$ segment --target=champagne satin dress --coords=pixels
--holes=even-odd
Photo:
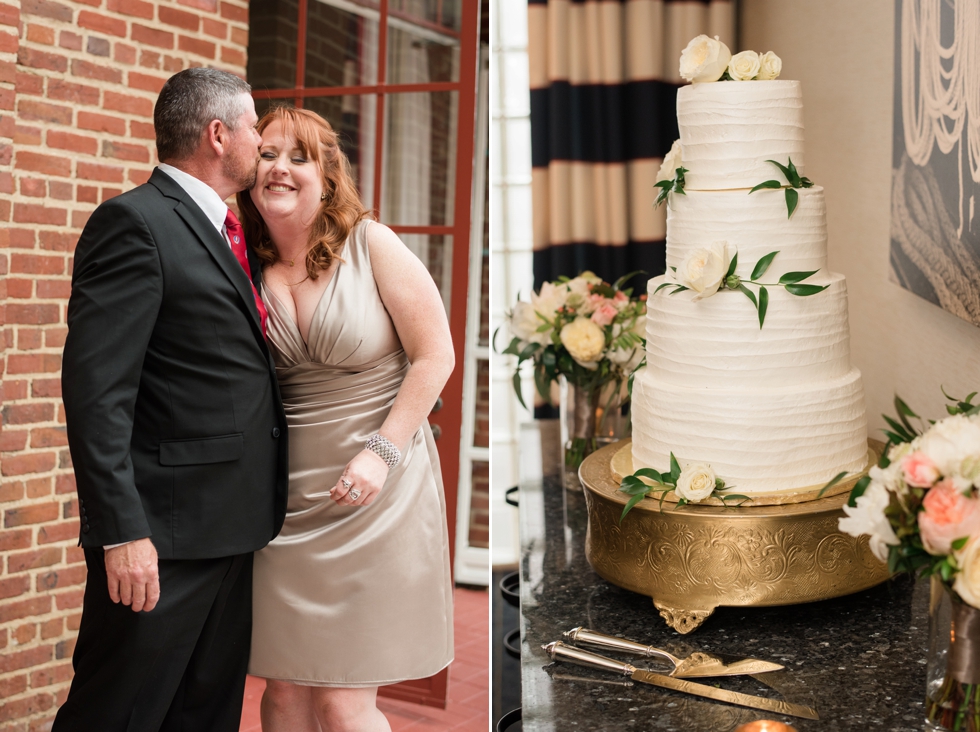
[[[361,221],[351,233],[341,253],[342,258],[315,311],[307,344],[282,304],[268,288],[261,291],[269,312],[268,330],[289,427],[290,476],[287,515],[280,536],[254,556],[253,629],[249,673],[308,685],[350,687],[374,686],[429,676],[448,666],[453,657],[452,593],[445,502],[436,447],[427,422],[402,449],[402,462],[389,472],[384,488],[370,506],[339,506],[327,496],[345,467],[382,424],[410,366],[374,280],[366,237],[371,221]]]

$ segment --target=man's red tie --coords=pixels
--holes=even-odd
[[[267,310],[256,289],[252,282],[250,270],[247,258],[245,238],[242,226],[233,211],[229,207],[225,220],[225,225],[234,255],[247,275],[253,294],[256,306],[260,316],[263,335],[266,335]]]

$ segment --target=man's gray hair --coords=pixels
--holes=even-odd
[[[251,86],[236,75],[215,69],[198,67],[186,69],[174,75],[164,85],[154,107],[154,124],[158,157],[161,162],[186,160],[195,152],[205,129],[213,120],[219,120],[232,130],[236,129],[241,116],[247,110],[241,95],[251,93]]]

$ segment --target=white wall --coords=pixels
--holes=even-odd
[[[894,414],[892,399],[897,392],[921,415],[936,418],[946,415],[940,385],[959,398],[980,387],[980,329],[940,309],[889,280],[889,264],[895,2],[891,0],[819,0],[740,0],[740,50],[775,51],[783,60],[782,78],[803,81],[806,136],[806,175],[827,191],[830,268],[846,275],[849,292],[852,360],[864,375],[871,435],[880,438],[881,413]]]

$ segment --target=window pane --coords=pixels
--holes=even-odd
[[[471,479],[472,483],[468,543],[470,547],[489,548],[489,464],[484,461],[473,461]]]
[[[296,61],[298,32],[298,0],[252,0],[249,4],[249,41],[247,69],[247,78],[254,90],[294,88],[296,80]]]
[[[457,92],[427,92],[387,95],[385,103],[385,125],[386,135],[383,159],[383,180],[381,214],[382,220],[388,225],[452,225],[455,188],[457,100]]]
[[[489,447],[490,435],[489,412],[490,390],[490,373],[489,360],[481,359],[476,361],[477,373],[474,436],[473,447]]]
[[[450,311],[452,255],[452,236],[398,233],[399,237],[412,252],[416,254],[431,274],[440,292],[448,315]],[[388,223],[382,219],[382,223]]]
[[[451,30],[456,32],[460,30],[461,0],[391,0],[389,7],[389,14],[394,19],[409,21],[416,24]]]
[[[355,182],[360,192],[362,204],[369,209],[373,208],[374,181],[375,140],[376,128],[375,124],[377,100],[376,95],[344,95],[346,96],[308,98],[304,100],[304,107],[319,114],[329,122],[339,134],[341,146],[350,161]]]
[[[360,7],[344,2],[344,10],[334,6],[331,0],[309,0],[307,19],[305,82],[307,88],[334,86],[350,86],[375,84],[377,79],[378,11]]]
[[[393,84],[405,83],[446,82],[457,81],[459,74],[459,48],[457,39],[410,24],[395,18],[389,18],[388,56],[387,60],[388,72],[388,82]]]
[[[490,189],[489,176],[485,177],[485,194],[483,204],[484,209],[483,214],[481,285],[480,328],[478,339],[478,345],[486,347],[490,345],[489,321],[490,301],[490,228],[489,205],[489,193]],[[489,169],[489,156],[485,156],[484,161],[485,170]]]

